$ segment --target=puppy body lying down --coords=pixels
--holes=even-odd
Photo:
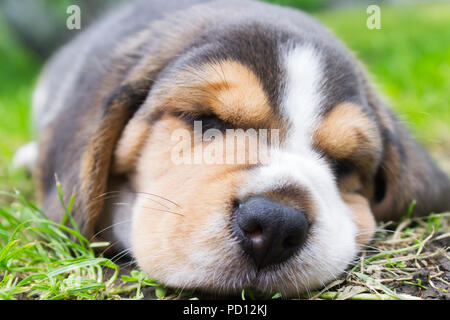
[[[218,292],[237,292],[246,287],[293,296],[322,285],[340,275],[357,255],[360,248],[370,241],[375,229],[375,220],[395,219],[404,215],[413,199],[417,202],[413,214],[420,215],[450,209],[448,179],[431,161],[373,89],[362,67],[342,44],[314,19],[296,10],[250,1],[165,1],[154,0],[128,3],[81,33],[54,56],[43,71],[34,96],[34,114],[39,133],[39,153],[34,172],[37,179],[43,210],[57,221],[63,213],[56,191],[54,175],[58,175],[66,197],[75,192],[74,215],[85,235],[110,241],[116,251],[129,250],[141,268],[154,278],[170,286],[203,289]],[[268,136],[278,136],[279,144],[269,144],[267,160],[218,163],[194,162],[176,163],[173,157],[187,152],[195,159],[213,140],[197,141],[207,131],[219,134],[236,128],[277,130]],[[195,141],[174,139],[174,132],[191,133]],[[242,151],[248,156],[252,152],[247,145]],[[231,139],[223,134],[224,143]],[[194,125],[200,120],[203,128]]]

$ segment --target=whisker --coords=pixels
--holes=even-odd
[[[147,207],[148,206],[138,205],[141,207],[146,209],[160,211],[160,212],[169,213],[184,217],[184,215],[180,213],[175,212],[168,210],[161,209],[157,208]],[[131,205],[128,203],[118,202],[116,203],[112,203],[115,205]]]
[[[173,201],[162,196],[155,194],[146,192],[138,191],[137,192],[133,192],[135,193],[147,195],[157,197],[170,203],[180,208],[181,209],[182,207],[180,205]]]
[[[114,262],[115,261],[119,260],[125,256],[127,255],[125,254],[131,253],[133,250],[133,248],[129,248],[122,250],[118,253],[113,256],[110,260]]]
[[[116,240],[118,241],[111,242],[108,246],[103,249],[105,250],[102,250],[101,255],[106,254],[104,253],[108,250],[114,250],[111,248],[114,248],[119,242],[120,244],[120,240]],[[130,251],[132,250],[130,247]]]
[[[166,201],[180,208],[181,208],[181,206],[175,202],[162,196],[155,194],[146,192],[138,191],[129,191],[120,190],[116,191],[109,191],[95,197],[92,201],[96,201],[105,200],[104,196],[108,196],[113,195],[111,198],[115,197],[113,196],[118,196],[118,194],[123,193],[132,194],[145,195],[158,198]],[[169,207],[153,199],[149,198],[146,199],[148,199],[155,202],[164,207],[169,210]],[[105,198],[108,199],[110,198]]]
[[[100,234],[107,230],[112,228],[118,225],[126,223],[131,223],[132,221],[131,219],[127,219],[113,224],[106,227],[95,233],[90,239],[90,241]]]

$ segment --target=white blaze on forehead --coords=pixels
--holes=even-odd
[[[356,226],[352,220],[350,211],[340,196],[334,176],[329,165],[313,147],[313,135],[320,121],[321,107],[323,97],[320,88],[325,73],[321,68],[321,59],[319,53],[310,46],[293,47],[280,53],[285,69],[285,88],[281,101],[280,109],[289,126],[286,139],[279,149],[270,150],[269,159],[265,164],[249,171],[249,177],[246,183],[239,188],[238,195],[242,200],[249,195],[263,193],[287,184],[300,186],[308,190],[314,207],[314,217],[308,239],[305,245],[292,260],[288,268],[295,273],[299,270],[305,275],[312,286],[316,286],[328,281],[343,272],[357,252],[356,243]]]
[[[300,184],[310,187],[320,181],[314,177],[314,172],[321,170],[329,170],[325,162],[319,161],[320,155],[312,149],[312,141],[313,134],[320,120],[320,110],[322,99],[320,90],[323,74],[321,67],[321,59],[319,53],[311,46],[304,45],[295,47],[283,48],[280,52],[280,59],[283,65],[285,77],[285,87],[281,99],[280,109],[285,121],[289,124],[286,139],[282,144],[281,148],[271,149],[267,165],[260,167],[252,172],[252,177],[246,186],[241,189],[240,196],[251,193],[256,194],[263,190],[268,191],[288,182]],[[312,163],[314,168],[301,164],[303,163]]]
[[[318,123],[322,98],[320,91],[320,87],[322,79],[322,74],[321,63],[319,53],[310,46],[302,46],[293,48],[283,54],[286,76],[286,85],[284,94],[281,104],[281,111],[286,120],[291,124],[286,143],[286,149],[295,152],[303,152],[311,147],[313,132]]]

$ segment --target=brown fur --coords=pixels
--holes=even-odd
[[[137,206],[135,227],[132,233],[136,256],[141,258],[140,264],[153,272],[158,279],[164,280],[169,269],[178,265],[188,263],[189,259],[182,258],[202,251],[217,250],[221,240],[225,243],[230,236],[226,229],[218,226],[216,230],[210,230],[204,227],[213,221],[221,221],[226,225],[231,211],[224,212],[224,208],[230,209],[232,205],[231,201],[235,196],[236,188],[244,179],[245,171],[243,166],[194,164],[176,166],[170,159],[172,149],[176,142],[170,140],[173,130],[180,128],[191,129],[184,122],[176,118],[168,116],[161,119],[152,129],[142,149],[141,154],[136,166],[136,172],[131,179],[134,186],[141,192],[156,194],[160,197],[174,200],[177,205],[158,199],[158,201],[170,208],[160,211],[164,207],[157,206],[152,200],[141,196],[141,202]],[[167,270],[153,270],[154,262],[152,256],[167,264]],[[211,235],[207,237],[208,241],[200,243],[205,232],[209,234],[215,234],[213,239]],[[167,242],[159,241],[161,232],[167,236]],[[197,269],[197,265],[192,265],[192,269]],[[151,254],[147,260],[142,258]],[[199,150],[191,150],[195,153]],[[153,230],[148,232],[143,230]],[[199,250],[199,246],[204,248]]]
[[[379,155],[382,149],[382,144],[381,137],[375,122],[368,117],[362,110],[362,108],[350,103],[341,103],[333,108],[321,123],[314,136],[314,144],[316,148],[323,151],[330,156],[337,159],[342,159],[353,160],[354,164],[368,171],[373,173],[378,160]]]
[[[125,128],[120,139],[117,144],[114,154],[113,166],[112,171],[117,174],[120,174],[129,172],[133,169],[132,167],[137,160],[138,157],[145,138],[150,128],[149,122],[145,120],[137,118],[132,118]]]
[[[141,50],[147,43],[148,37],[159,37],[162,30],[170,30],[171,21],[167,20],[154,22],[145,30],[132,35],[125,42],[119,43],[110,55],[118,62],[109,69],[99,83],[95,84],[97,88],[92,96],[88,97],[85,105],[79,106],[79,114],[69,121],[77,123],[78,128],[75,132],[70,146],[59,146],[58,140],[41,138],[39,163],[36,175],[38,189],[38,194],[42,195],[44,209],[52,219],[59,220],[64,214],[55,188],[54,172],[59,173],[65,199],[74,193],[77,200],[74,207],[75,219],[86,236],[92,235],[96,219],[103,205],[103,195],[106,191],[107,182],[112,154],[110,149],[114,147],[121,132],[135,110],[140,107],[158,72],[178,53],[184,48],[201,27],[205,20],[199,19],[194,23],[190,23],[192,27],[182,32],[168,35],[163,45],[150,49],[141,56]],[[42,134],[46,136],[58,136],[60,132],[66,130],[64,126],[65,122],[57,119],[56,124],[45,129]],[[54,148],[64,148],[64,161],[59,161],[51,167],[48,160],[53,158]],[[151,119],[148,113],[151,107],[142,108],[136,113],[134,123]],[[140,130],[134,130],[132,138],[136,140],[135,153],[139,150],[139,136],[145,135],[145,126],[140,126]],[[129,159],[119,157],[118,163],[126,164],[124,168],[118,168],[118,172],[125,171],[134,164],[127,165]],[[135,159],[138,155],[119,149],[117,153]],[[138,61],[124,58],[128,55],[139,55]],[[62,120],[66,119],[66,113],[59,115]],[[176,14],[172,19],[178,19]]]
[[[164,106],[167,111],[177,113],[191,113],[195,115],[213,114],[237,128],[271,128],[278,124],[277,119],[269,104],[268,99],[260,82],[254,73],[244,65],[236,61],[226,60],[206,63],[195,70],[191,68],[178,75],[174,84],[172,81],[161,85],[156,93],[161,98],[160,105]]]
[[[304,212],[310,223],[312,223],[316,214],[316,209],[309,192],[306,188],[303,188],[296,185],[287,185],[280,188],[271,190],[263,195],[271,199],[292,207]]]
[[[160,83],[146,103],[148,107],[144,110],[150,109],[153,114],[169,113],[174,114],[191,114],[195,115],[214,114],[222,120],[236,128],[283,128],[283,124],[279,117],[275,115],[270,106],[261,84],[253,72],[243,65],[235,61],[228,60],[207,63],[196,70],[189,70],[177,75],[176,79]],[[114,173],[124,173],[130,171],[136,160],[144,138],[151,123],[144,116],[148,118],[148,113],[138,112],[137,116],[129,122],[122,135],[115,150]],[[282,135],[285,130],[281,130]]]
[[[167,285],[241,289],[242,282],[259,276],[239,248],[229,226],[238,189],[251,179],[251,164],[174,164],[171,158],[176,142],[170,138],[173,130],[182,128],[192,133],[189,121],[202,116],[215,116],[231,128],[279,129],[282,142],[287,130],[282,108],[285,76],[289,73],[278,58],[287,45],[301,45],[296,39],[305,39],[305,43],[322,48],[323,60],[329,63],[324,71],[324,117],[313,137],[314,147],[331,160],[346,161],[356,169],[338,178],[339,192],[350,209],[359,232],[356,240],[360,246],[369,241],[374,229],[373,215],[379,219],[397,219],[404,215],[413,198],[419,202],[413,213],[417,215],[450,208],[450,184],[373,91],[363,71],[358,75],[358,66],[334,38],[308,17],[286,9],[271,7],[286,23],[276,24],[271,14],[265,16],[266,4],[244,3],[247,8],[259,8],[260,12],[249,21],[242,15],[227,19],[238,8],[243,11],[243,4],[219,4],[204,3],[166,15],[162,9],[153,16],[150,11],[140,17],[141,23],[130,22],[129,29],[114,28],[114,42],[104,40],[103,33],[112,28],[99,28],[96,33],[71,44],[60,54],[64,62],[71,62],[81,43],[90,48],[81,69],[65,69],[57,62],[52,78],[58,80],[61,73],[77,70],[76,79],[65,97],[63,109],[41,135],[39,163],[35,174],[44,203],[43,209],[54,220],[59,220],[63,213],[54,182],[54,173],[58,173],[66,199],[75,191],[76,197],[73,212],[83,234],[88,237],[92,236],[103,207],[104,195],[114,187],[112,176],[122,174],[137,198],[130,213],[133,218],[132,237],[134,255],[143,269]],[[298,279],[289,279],[299,265],[313,275],[318,271],[308,257],[298,265],[291,262],[262,278],[261,289],[279,288],[291,294],[307,284]],[[309,220],[314,221],[316,207],[306,188],[287,184],[285,188],[268,191],[265,196],[305,211]],[[316,261],[326,260],[319,251],[333,251],[333,245],[317,247]],[[201,153],[188,142],[187,149],[195,155]],[[341,100],[351,95],[360,105]],[[311,242],[327,243],[328,239],[315,239],[313,234]],[[339,221],[349,221],[346,216],[333,216]],[[323,273],[317,284],[330,275]],[[205,149],[213,144],[204,142]],[[345,80],[338,85],[336,78]],[[98,68],[98,61],[106,63]],[[354,233],[345,233],[350,239]]]
[[[416,216],[420,216],[435,212],[442,212],[450,209],[450,198],[446,195],[450,194],[450,182],[445,173],[440,170],[426,152],[411,136],[404,125],[378,96],[364,75],[364,84],[369,103],[375,112],[378,125],[382,136],[383,150],[379,165],[374,180],[375,199],[371,204],[375,217],[380,220],[397,220],[406,214],[413,200],[417,201],[412,214]]]
[[[370,242],[375,232],[376,226],[375,219],[371,210],[368,200],[364,197],[355,193],[351,194],[347,194],[343,193],[341,195],[343,199],[347,204],[351,210],[352,216],[354,221],[358,228],[358,232],[356,240],[361,249],[365,244]]]

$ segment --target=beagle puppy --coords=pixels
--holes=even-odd
[[[363,67],[340,41],[315,19],[297,10],[249,0],[154,0],[128,2],[86,29],[57,52],[42,71],[33,99],[33,114],[39,134],[37,159],[33,169],[43,210],[58,222],[64,213],[57,194],[55,175],[59,178],[66,198],[75,193],[73,215],[83,233],[90,239],[98,238],[109,242],[117,253],[128,252],[142,270],[165,285],[184,288],[196,288],[218,293],[232,293],[250,287],[263,292],[281,292],[284,297],[294,296],[323,285],[339,276],[357,256],[360,250],[374,235],[377,220],[398,219],[406,214],[412,201],[417,201],[412,214],[416,216],[450,209],[450,184],[448,178],[415,141],[374,89]],[[266,160],[233,162],[174,161],[174,156],[187,152],[195,158],[212,143],[212,139],[196,139],[212,129],[218,135],[233,130],[272,130],[279,143],[268,144]],[[182,141],[174,138],[174,132],[191,133],[194,139]],[[247,157],[252,152],[247,144],[241,149]],[[224,142],[235,140],[223,134]]]

